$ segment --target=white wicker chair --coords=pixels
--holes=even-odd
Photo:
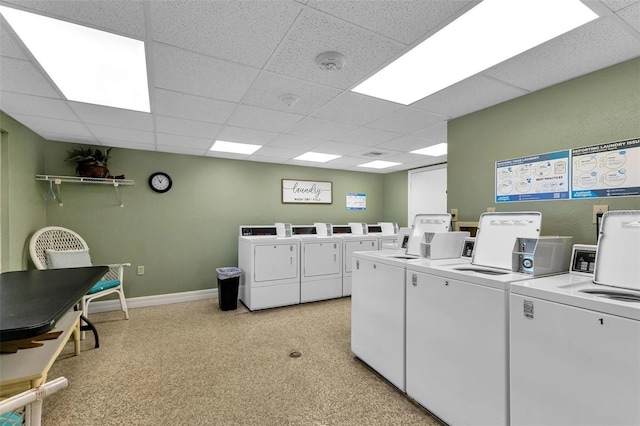
[[[60,377],[35,388],[21,393],[0,401],[0,426],[41,426],[41,421],[43,399],[52,394],[68,386],[68,380],[64,377]]]
[[[56,252],[71,252],[88,251],[89,247],[83,238],[73,231],[66,228],[55,226],[49,226],[41,229],[35,232],[30,241],[30,254],[33,262],[37,269],[51,269],[56,265],[51,265],[50,260],[51,251]],[[108,264],[109,270],[98,284],[91,289],[88,294],[81,299],[81,309],[84,315],[88,317],[88,313],[89,303],[95,299],[99,298],[115,293],[119,294],[121,309],[125,314],[127,320],[129,316],[123,288],[123,268],[131,263],[124,263],[122,264]],[[69,265],[69,267],[74,266],[91,266],[89,265]],[[50,251],[49,256],[47,253],[48,249]]]

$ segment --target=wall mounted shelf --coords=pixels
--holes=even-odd
[[[46,202],[50,198],[58,201],[58,206],[63,206],[60,189],[62,183],[75,183],[88,184],[109,185],[114,187],[120,207],[124,207],[118,188],[120,186],[132,186],[136,184],[133,180],[121,179],[99,178],[68,176],[45,175],[36,175],[36,181],[49,181],[49,189],[44,198]],[[56,187],[56,192],[53,188],[54,184]]]

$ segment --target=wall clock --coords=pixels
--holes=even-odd
[[[158,193],[164,193],[170,190],[172,186],[172,180],[170,176],[166,173],[162,172],[156,172],[151,174],[148,181],[150,188],[154,191]]]

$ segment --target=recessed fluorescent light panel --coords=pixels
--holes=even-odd
[[[145,112],[150,112],[145,51],[144,42],[102,31],[14,9],[0,6],[0,12],[33,55],[68,100]]]
[[[373,168],[378,169],[382,169],[395,166],[402,164],[402,163],[393,162],[376,160],[371,162],[359,165],[358,167]]]
[[[316,162],[320,162],[324,163],[335,159],[341,157],[340,155],[335,155],[322,153],[312,152],[308,152],[306,153],[294,158],[296,160]]]
[[[447,143],[442,143],[420,149],[412,151],[410,153],[432,156],[441,156],[447,154]]]
[[[263,146],[259,145],[247,144],[216,140],[210,151],[226,152],[230,153],[247,154],[252,154]]]
[[[356,87],[351,91],[407,105],[441,90],[595,19],[599,16],[578,0],[485,0]]]

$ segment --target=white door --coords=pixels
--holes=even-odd
[[[379,249],[378,244],[378,238],[373,238],[368,240],[345,241],[344,248],[344,273],[350,274],[352,271],[352,253],[359,251],[375,251]]]
[[[303,243],[304,256],[303,265],[303,273],[304,277],[323,277],[341,274],[341,246],[340,242],[317,242],[311,243]]]
[[[408,225],[411,225],[416,214],[435,213],[447,213],[447,166],[445,164],[409,171],[408,178],[409,191],[408,198]]]
[[[296,278],[298,274],[299,245],[290,243],[284,244],[274,244],[255,245],[254,250],[254,280],[257,286],[268,284],[273,281]]]

